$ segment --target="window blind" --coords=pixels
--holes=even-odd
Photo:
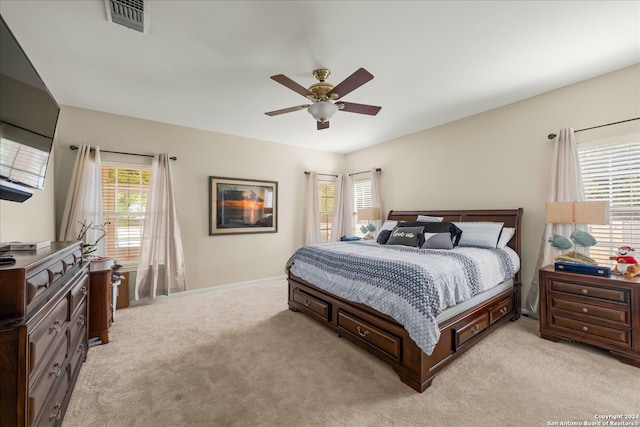
[[[578,146],[580,165],[586,200],[603,201],[608,201],[610,205],[610,220],[608,225],[589,225],[589,231],[597,240],[597,245],[590,248],[590,255],[602,265],[613,265],[614,261],[608,258],[616,252],[618,247],[628,245],[635,247],[640,247],[640,140],[626,142],[614,143],[603,145],[592,145]]]
[[[105,228],[105,255],[123,262],[137,262],[140,255],[140,249],[145,217],[151,173],[150,168],[102,164],[102,185],[104,220],[108,223]]]

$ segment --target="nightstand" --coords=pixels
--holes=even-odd
[[[640,278],[628,278],[618,275],[613,275],[609,278],[557,271],[550,265],[539,270],[540,302],[540,333],[542,338],[557,341],[563,340],[584,343],[605,349],[624,363],[640,367]]]

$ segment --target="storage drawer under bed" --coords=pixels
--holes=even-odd
[[[297,287],[292,290],[293,301],[300,304],[312,314],[319,316],[325,321],[329,321],[331,320],[330,316],[331,312],[329,303],[308,293]]]

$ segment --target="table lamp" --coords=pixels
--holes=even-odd
[[[604,201],[575,201],[571,202],[547,202],[546,213],[546,222],[558,224],[573,224],[573,231],[570,237],[570,241],[562,236],[555,235],[550,238],[549,242],[553,246],[559,249],[568,249],[574,245],[574,250],[564,253],[555,258],[556,261],[563,261],[576,263],[598,265],[595,260],[577,251],[577,246],[589,247],[598,243],[592,235],[585,231],[581,231],[577,230],[577,224],[607,224],[609,221],[609,203]]]
[[[359,228],[365,234],[364,239],[367,240],[373,239],[374,237],[372,233],[376,230],[375,226],[370,222],[373,220],[377,220],[381,219],[379,207],[371,207],[367,208],[362,208],[357,210],[358,216],[358,220],[367,220],[369,225],[364,225]]]

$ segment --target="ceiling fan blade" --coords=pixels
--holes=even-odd
[[[340,107],[340,111],[344,111],[348,112],[364,114],[371,115],[377,115],[381,108],[380,106],[375,106],[356,103],[351,103],[342,101],[335,103]]]
[[[299,84],[282,74],[271,76],[271,79],[300,94],[305,97],[311,93],[308,90]]]
[[[323,121],[325,122],[317,121],[317,130],[329,129],[329,121]]]
[[[286,108],[284,109],[267,112],[265,114],[269,116],[273,116],[282,114],[301,110],[306,108],[309,107],[309,104],[304,104],[306,105],[301,105],[293,107]]]
[[[366,70],[364,68],[360,68],[331,90],[330,94],[336,94],[339,96],[336,99],[343,97],[354,90],[358,88],[367,82],[374,78],[374,76]]]

